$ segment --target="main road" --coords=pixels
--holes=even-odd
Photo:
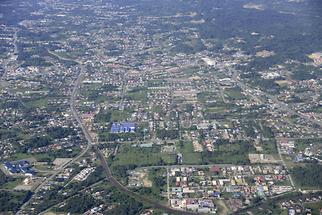
[[[86,72],[85,64],[82,62],[62,57],[52,52],[50,53],[63,60],[72,61],[76,63],[80,66],[80,72],[73,86],[70,101],[70,108],[73,116],[76,121],[81,128],[87,142],[87,146],[79,155],[63,166],[52,175],[48,178],[40,185],[36,188],[35,192],[38,192],[41,188],[44,185],[51,180],[68,165],[76,161],[86,153],[87,153],[92,147],[104,170],[106,177],[110,183],[112,185],[121,191],[141,202],[149,205],[154,208],[160,209],[165,212],[172,214],[183,214],[192,215],[197,213],[180,210],[175,209],[168,206],[160,203],[152,199],[134,192],[129,189],[120,183],[113,175],[103,154],[99,149],[95,143],[88,129],[84,123],[82,119],[78,113],[76,107],[76,100],[79,89],[84,76]],[[21,208],[21,209],[17,214],[25,208],[28,203],[27,201]]]
[[[298,112],[294,110],[285,103],[281,101],[279,101],[276,95],[271,95],[267,93],[260,91],[260,95],[267,98],[271,100],[271,104],[275,104],[276,108],[280,110],[299,117],[303,119],[309,123],[312,123],[318,125],[321,129],[322,127],[322,122],[319,120],[310,118],[310,117],[300,112]],[[232,78],[244,92],[248,92],[249,95],[255,100],[260,102],[261,103],[265,103],[259,95],[249,93],[254,91],[254,89],[253,89],[246,84],[241,81],[238,77],[238,73],[235,69],[233,72],[232,70]],[[277,147],[278,153],[283,165],[287,171],[289,171],[288,167],[282,155],[279,143],[277,143]],[[288,175],[290,183],[296,190],[296,184],[295,184],[291,174]],[[276,140],[281,139],[283,138],[276,138]],[[287,139],[289,138],[284,138]]]
[[[78,89],[84,76],[86,72],[85,66],[80,62],[74,61],[75,62],[79,64],[81,70],[74,84],[70,99],[70,107],[74,117],[80,125],[84,126],[81,120],[76,111],[76,108],[75,103],[77,95]],[[47,177],[38,185],[34,191],[35,194],[39,192],[48,182],[52,180],[61,172],[68,166],[78,160],[88,152],[91,147],[91,144],[87,141],[87,144],[85,149],[79,154],[71,160],[58,168],[58,169],[53,172],[53,174],[48,177]],[[20,208],[20,210],[16,213],[17,215],[22,214],[24,214],[23,211],[29,203],[30,202],[32,198],[31,198],[23,204]],[[88,133],[84,133],[84,134],[87,140],[89,137],[90,137]],[[71,60],[63,58],[65,59],[63,60],[67,60],[71,61]],[[83,131],[83,126],[82,129]]]
[[[164,205],[145,196],[140,195],[130,190],[119,182],[113,175],[103,154],[95,144],[94,140],[90,134],[88,129],[77,112],[75,103],[78,90],[84,75],[85,75],[85,69],[83,64],[80,64],[81,68],[81,71],[78,77],[74,86],[70,103],[72,113],[82,130],[84,134],[88,144],[87,148],[92,147],[97,157],[100,161],[105,173],[106,177],[111,184],[119,190],[125,193],[139,201],[147,204],[153,207],[153,208],[157,208],[169,213],[174,214],[196,214],[196,213],[179,210],[174,209],[166,205]]]

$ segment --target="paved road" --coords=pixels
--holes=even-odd
[[[130,190],[126,187],[124,186],[114,178],[105,158],[103,154],[97,147],[98,146],[93,146],[94,150],[99,159],[100,160],[107,178],[112,185],[117,188],[121,191],[140,201],[145,203],[153,207],[153,208],[157,208],[162,210],[165,212],[172,214],[178,214],[189,215],[198,214],[192,212],[177,210],[170,207],[162,204],[148,197],[140,195]]]
[[[196,165],[190,165],[186,164],[188,165],[170,165],[154,166],[140,167],[137,169],[150,169],[167,168],[187,168],[191,167],[198,168],[203,168],[216,166],[223,167],[230,167],[235,166],[237,165],[229,164],[212,164]]]
[[[174,214],[196,214],[196,213],[178,210],[172,208],[168,206],[162,204],[147,197],[138,194],[130,190],[119,182],[114,178],[105,158],[103,154],[97,147],[93,139],[84,123],[78,113],[75,106],[76,96],[82,79],[85,74],[85,66],[81,62],[73,61],[78,63],[81,67],[81,71],[74,85],[70,103],[72,113],[76,121],[77,121],[83,132],[87,141],[87,147],[83,154],[85,154],[91,146],[93,148],[96,155],[100,161],[105,173],[106,177],[110,183],[121,191],[142,202],[152,206],[152,207],[157,208],[169,213]],[[62,58],[65,60],[70,60],[66,58]],[[60,58],[60,56],[54,55]]]
[[[260,93],[261,95],[271,100],[276,105],[277,109],[288,113],[294,115],[296,115],[310,123],[316,124],[322,128],[322,122],[318,120],[314,119],[311,118],[302,113],[296,111],[292,109],[285,103],[278,100],[277,96],[274,96],[267,93],[261,92]],[[237,71],[233,71],[232,79],[234,80],[243,91],[249,92],[253,92],[254,90],[248,86],[240,80],[239,80]],[[286,169],[288,171],[288,167],[285,162],[281,153],[279,144],[277,144],[278,153],[283,164]],[[262,98],[254,94],[250,94],[251,97],[257,101],[258,101],[263,104]],[[290,173],[288,176],[291,183],[294,188],[296,188],[296,186]]]
[[[280,144],[277,143],[276,146],[277,144],[277,148],[280,159],[281,160],[283,165],[288,172],[289,172],[288,166],[287,165],[283,158],[281,151]],[[296,188],[295,184],[291,175],[290,173],[288,176],[288,177],[291,184],[293,188]]]
[[[281,110],[297,116],[309,122],[313,123],[322,127],[322,121],[310,118],[310,117],[302,113],[295,111],[288,106],[289,105],[285,103],[278,100],[277,96],[274,96],[264,92],[260,91],[261,95],[271,100],[275,104],[277,108]],[[253,92],[255,90],[253,89],[238,79],[238,75],[237,71],[233,71],[232,79],[234,80],[243,91],[249,92]],[[263,103],[262,98],[254,94],[250,94],[251,97],[256,100],[262,103]]]
[[[49,208],[39,213],[38,215],[42,215],[48,213],[46,212],[50,212],[50,210],[60,205],[62,205],[68,201],[68,200],[80,195],[80,193],[85,191],[96,186],[97,185],[103,182],[104,182],[105,179],[101,180],[79,191],[75,194],[65,199],[65,200],[54,205],[49,207]]]
[[[66,163],[56,170],[53,173],[50,177],[45,178],[40,185],[38,185],[36,189],[35,188],[34,193],[38,193],[42,188],[45,185],[50,181],[52,180],[62,171],[68,166],[76,161],[86,154],[89,150],[91,146],[89,143],[88,143],[85,149],[78,155],[68,162]],[[84,66],[82,64],[81,67],[81,72],[80,72],[78,77],[75,82],[71,96],[70,103],[70,107],[75,119],[76,119],[78,123],[82,122],[79,117],[75,118],[75,116],[78,116],[76,110],[75,103],[77,95],[77,92],[80,85],[82,79],[86,71]],[[32,199],[31,197],[31,199],[23,204],[20,209],[16,214],[19,215],[19,214],[23,214],[23,211]]]

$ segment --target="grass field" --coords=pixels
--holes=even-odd
[[[263,153],[268,154],[275,154],[279,153],[277,151],[276,142],[273,140],[267,140],[269,141],[264,141],[262,145],[261,144],[263,151]]]
[[[141,91],[137,92],[130,92],[126,95],[130,98],[129,99],[137,101],[146,101],[147,99],[147,92],[145,91]]]
[[[228,99],[237,100],[242,99],[246,99],[247,97],[240,92],[243,91],[239,88],[230,88],[232,89],[227,89],[225,90],[225,94],[230,98]]]
[[[48,103],[48,98],[39,98],[41,99],[36,99],[32,101],[25,103],[26,106],[30,108],[45,107],[47,107]]]
[[[131,144],[125,144],[120,147],[120,151],[116,154],[116,159],[113,163],[113,165],[124,165],[135,164],[139,166],[155,165],[159,165],[163,163],[166,164],[174,164],[176,161],[176,157],[175,155],[163,154],[160,153],[160,149],[157,147],[148,148],[144,148],[132,147]]]
[[[322,202],[320,202],[316,203],[306,204],[305,207],[308,208],[312,209],[312,215],[320,215],[320,209],[322,209]]]
[[[182,149],[181,147],[181,152],[183,155],[183,163],[186,164],[202,164],[201,153],[197,153],[193,151],[193,146],[192,142],[186,142],[185,144],[184,142]]]
[[[30,154],[24,153],[17,153],[13,155],[10,160],[21,160],[29,158],[30,158],[34,157]]]
[[[118,122],[126,120],[130,115],[130,113],[126,111],[115,111],[117,110],[111,112],[111,121],[114,122]]]
[[[23,179],[24,178],[15,178],[14,181],[9,182],[5,184],[2,186],[0,186],[4,189],[12,190],[18,185],[22,183]]]

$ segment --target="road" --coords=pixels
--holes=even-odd
[[[62,205],[68,201],[69,200],[75,197],[80,195],[81,192],[85,192],[85,191],[98,185],[105,181],[105,179],[104,179],[102,180],[101,180],[79,191],[75,194],[67,198],[63,201],[51,206],[47,209],[39,213],[38,215],[42,215],[48,213],[46,212],[50,212],[50,210],[58,206]]]
[[[280,159],[281,160],[283,165],[288,172],[289,172],[288,166],[287,165],[282,155],[280,147],[280,144],[277,143],[276,146],[277,144],[277,148]],[[288,176],[288,177],[291,184],[293,188],[296,188],[295,184],[291,175],[290,173]]]
[[[145,203],[154,208],[160,209],[164,211],[165,212],[172,214],[178,214],[189,215],[196,214],[196,213],[185,211],[177,210],[170,207],[162,204],[146,196],[142,196],[132,191],[123,185],[114,178],[105,158],[103,154],[97,147],[98,146],[93,146],[94,151],[98,157],[104,170],[105,174],[111,185],[112,185],[121,191],[125,193],[139,201]]]
[[[168,205],[171,205],[170,200],[170,179],[169,181],[170,177],[169,168],[166,168],[167,174],[167,191]]]
[[[285,103],[278,100],[277,96],[274,96],[264,92],[260,91],[260,94],[265,97],[271,100],[271,103],[274,103],[279,110],[286,112],[290,114],[295,115],[305,120],[310,123],[316,124],[322,128],[322,122],[318,120],[310,118],[304,114],[298,112],[293,110]],[[232,78],[244,92],[253,92],[254,90],[241,81],[238,77],[238,73],[234,70],[232,73]],[[283,165],[287,171],[289,171],[288,167],[285,162],[281,153],[280,147],[278,143],[277,145],[278,153]],[[261,98],[257,95],[253,93],[249,93],[250,96],[255,100],[261,102],[259,103],[264,103]],[[288,175],[291,184],[296,190],[296,187],[292,177],[291,174]]]
[[[91,145],[87,140],[87,144],[85,149],[79,154],[71,160],[63,165],[59,168],[53,172],[53,174],[49,177],[45,178],[40,185],[38,185],[34,191],[35,194],[39,192],[42,188],[46,184],[53,179],[62,171],[68,166],[78,160],[88,152],[91,146]],[[83,77],[86,72],[84,65],[80,64],[81,71],[78,76],[74,84],[72,92],[70,99],[70,107],[74,117],[77,121],[79,123],[84,126],[81,120],[76,111],[76,108],[75,103],[79,86]],[[31,197],[31,199],[23,204],[20,209],[16,214],[19,215],[19,214],[23,214],[23,211],[32,199]],[[86,135],[90,135],[88,134],[89,133],[85,134],[86,139],[87,139]]]
[[[230,167],[235,166],[237,165],[229,164],[207,164],[201,165],[203,164],[197,165],[198,164],[194,165],[190,165],[189,164],[185,165],[170,165],[154,166],[141,167],[138,169],[150,169],[167,168],[171,168],[169,169],[174,168],[204,168],[216,166],[223,167]]]
[[[311,118],[302,113],[297,112],[292,109],[285,103],[278,100],[277,96],[274,96],[267,93],[261,92],[263,91],[258,91],[261,95],[271,100],[271,103],[274,103],[278,109],[279,109],[293,115],[296,115],[301,118],[309,122],[313,123],[322,127],[322,122],[318,120],[314,119]],[[254,89],[251,88],[244,83],[238,78],[238,74],[237,71],[233,71],[232,79],[236,82],[241,89],[246,92],[254,92]],[[251,93],[248,94],[255,100],[261,102],[259,103],[264,103],[260,97],[255,94]]]
[[[17,56],[18,54],[18,43],[17,45],[18,39],[18,32],[21,30],[16,30],[14,34],[14,49],[13,56]]]
[[[76,106],[76,99],[77,95],[81,82],[83,78],[86,73],[85,65],[81,62],[61,57],[50,52],[52,54],[61,59],[65,60],[74,61],[80,66],[81,70],[74,84],[71,96],[70,103],[71,110],[74,118],[78,123],[82,130],[87,142],[87,146],[85,150],[79,155],[70,162],[71,163],[76,161],[82,156],[92,147],[97,157],[100,161],[105,173],[106,177],[113,186],[132,197],[143,203],[145,203],[155,208],[160,209],[166,212],[173,214],[196,214],[196,213],[185,211],[177,210],[153,200],[145,196],[142,196],[130,190],[119,182],[116,178],[114,178],[106,160],[103,154],[97,147],[91,135],[90,134],[88,129],[81,118],[77,111]],[[37,188],[38,190],[46,183],[50,180],[54,178],[61,170],[65,168],[68,164],[67,164],[60,168],[57,173],[53,175],[44,182]],[[26,203],[22,209],[28,204]]]

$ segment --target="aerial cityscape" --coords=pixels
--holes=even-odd
[[[77,214],[92,215],[212,214],[287,215],[322,215],[322,0],[64,0],[0,0],[0,214],[35,215]]]

